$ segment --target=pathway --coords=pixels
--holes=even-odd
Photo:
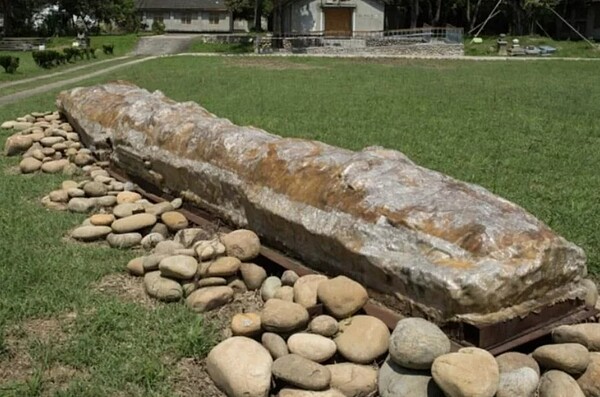
[[[177,54],[187,51],[194,39],[199,36],[192,34],[170,34],[166,35],[140,37],[136,46],[132,53],[134,55],[156,55]]]

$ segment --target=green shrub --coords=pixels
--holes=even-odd
[[[0,56],[0,64],[4,69],[6,73],[10,73],[11,74],[15,72],[19,66],[19,61],[21,60],[17,57],[9,56]]]
[[[67,56],[56,51],[52,50],[45,50],[43,51],[36,51],[32,53],[33,58],[35,63],[39,66],[47,69],[57,65],[65,63],[67,60]]]
[[[154,20],[152,24],[151,29],[154,34],[161,35],[165,33],[165,26],[164,22],[158,21],[159,20]]]
[[[114,51],[114,44],[103,44],[102,47],[104,54],[109,55],[113,55]]]

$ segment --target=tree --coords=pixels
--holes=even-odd
[[[47,5],[47,1],[41,0],[0,0],[0,9],[4,16],[4,31],[7,36],[27,35],[32,33],[33,29],[33,15],[45,6]]]

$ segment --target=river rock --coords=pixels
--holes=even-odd
[[[49,136],[51,137],[46,137],[40,140],[40,142],[43,146],[48,147],[53,147],[55,144],[64,142],[65,138],[58,136]]]
[[[35,158],[31,157],[27,158],[24,158],[19,164],[19,168],[21,172],[22,173],[26,174],[31,173],[38,171],[41,167],[42,166],[42,162]]]
[[[320,335],[305,333],[297,333],[290,336],[287,342],[289,351],[294,354],[297,354],[310,360],[321,363],[330,359],[335,353],[337,349],[335,342],[330,339]]]
[[[317,294],[318,300],[322,302],[325,308],[335,317],[342,319],[351,316],[363,307],[368,300],[368,295],[366,290],[363,286],[347,277],[342,276],[337,277],[318,283]]]
[[[320,391],[314,391],[297,389],[285,388],[280,390],[276,397],[345,397],[341,391],[335,389],[331,389]]]
[[[181,244],[171,240],[164,240],[166,241],[159,242],[155,247],[153,251],[156,254],[161,254],[174,255],[175,252],[184,248]]]
[[[85,213],[91,211],[95,206],[95,202],[93,199],[83,198],[78,198],[76,197],[69,200],[68,205],[68,209],[73,212],[80,213]]]
[[[83,198],[85,197],[85,193],[82,189],[76,188],[68,188],[70,189],[66,190],[70,198]]]
[[[33,144],[33,140],[31,136],[25,135],[13,135],[6,140],[5,145],[4,151],[6,156],[12,156],[27,151]]]
[[[188,227],[189,223],[187,219],[184,215],[179,212],[175,211],[167,211],[160,215],[162,221],[170,230],[175,232],[184,229]]]
[[[148,250],[152,249],[160,242],[164,241],[165,237],[162,235],[158,233],[150,233],[144,237],[143,238],[141,242],[141,244],[143,248]]]
[[[398,322],[391,336],[389,350],[392,360],[403,367],[411,369],[430,369],[433,362],[437,357],[450,352],[451,348],[450,340],[438,326],[428,321],[421,318],[405,318]]]
[[[158,270],[160,261],[161,260],[171,255],[163,254],[152,254],[144,257],[143,264],[143,266],[146,272]]]
[[[84,241],[92,241],[102,239],[106,237],[111,232],[111,228],[106,226],[82,226],[77,228],[71,233],[71,237],[77,240]]]
[[[330,371],[324,366],[314,362],[296,354],[288,354],[275,360],[272,367],[272,372],[275,377],[282,380],[291,385],[308,390],[322,390],[328,388],[330,383],[331,377]]]
[[[532,357],[537,361],[542,368],[549,369],[556,369],[574,375],[581,375],[586,369],[590,361],[589,350],[584,346],[577,343],[561,343],[563,344],[546,345],[539,347],[532,352]]]
[[[577,383],[571,376],[564,372],[556,370],[551,370],[544,373],[539,384],[538,393],[539,397],[586,397]]]
[[[116,219],[111,226],[113,230],[117,233],[125,233],[137,231],[152,226],[156,223],[157,219],[154,215],[142,213],[143,214],[135,214],[124,218]]]
[[[120,192],[117,196],[117,202],[118,204],[129,203],[134,203],[142,199],[142,196],[138,193],[130,191],[122,191],[124,192]]]
[[[90,221],[92,225],[101,226],[109,226],[114,222],[115,218],[112,214],[95,214],[90,217]]]
[[[369,366],[360,365],[349,363],[341,363],[339,364],[327,365],[326,368],[330,370],[331,376],[330,387],[340,391],[345,397],[367,397],[372,395],[377,389],[377,383],[378,373],[376,368]]]
[[[49,197],[53,202],[62,203],[67,203],[69,200],[69,196],[67,192],[65,190],[59,189],[60,190],[55,190],[49,193]]]
[[[586,370],[577,380],[577,382],[586,397],[600,397],[600,353],[593,352],[595,353],[590,353],[590,362]]]
[[[295,271],[291,270],[285,270],[282,275],[281,278],[282,284],[285,285],[293,287],[295,283],[299,278],[299,276]]]
[[[240,267],[241,274],[244,281],[249,290],[255,290],[260,288],[267,276],[266,270],[264,268],[253,263],[242,263]]]
[[[332,337],[337,333],[339,328],[338,321],[334,318],[330,316],[326,315],[320,315],[313,318],[310,322],[308,327],[310,332],[327,337]]]
[[[112,248],[125,249],[133,247],[140,244],[142,239],[142,235],[140,233],[132,232],[130,233],[124,233],[120,234],[112,233],[107,236],[107,241]]]
[[[269,351],[274,360],[285,355],[289,354],[289,352],[286,341],[279,335],[274,333],[268,332],[264,332],[261,338],[262,345]]]
[[[589,279],[583,279],[582,283],[586,290],[586,292],[584,300],[586,305],[592,307],[596,307],[596,305],[600,303],[599,298],[599,294],[598,287],[594,281]]]
[[[108,190],[106,186],[103,183],[91,181],[91,182],[86,183],[83,187],[84,192],[89,196],[92,197],[98,197],[106,195]]]
[[[600,351],[600,323],[581,323],[583,324],[567,325],[563,325],[556,328],[552,331],[552,338],[555,343],[578,343],[588,348],[589,351]]]
[[[144,208],[141,204],[133,203],[124,203],[116,205],[113,209],[113,214],[118,218],[125,218],[131,216],[135,214],[144,212]]]
[[[116,197],[115,197],[111,195],[104,195],[106,196],[95,197],[94,199],[97,205],[103,207],[111,207],[115,205],[116,203]]]
[[[276,292],[281,286],[281,281],[278,277],[274,276],[269,276],[271,277],[266,278],[262,284],[261,289],[261,297],[265,302],[270,299],[274,298]]]
[[[265,304],[261,313],[261,322],[264,330],[279,333],[285,333],[301,329],[307,325],[309,318],[308,311],[301,305],[291,302],[274,299],[270,299]]]
[[[46,162],[42,164],[41,169],[43,172],[52,174],[62,172],[64,168],[68,165],[69,165],[69,161],[65,159],[61,159],[59,160],[55,160]]]
[[[248,261],[257,257],[260,252],[260,241],[257,235],[250,230],[240,229],[221,236],[220,240],[224,245],[226,249],[227,255],[235,257],[243,261]]]
[[[293,302],[294,298],[294,294],[293,287],[289,286],[281,286],[280,288],[276,289],[275,293],[273,297],[276,299],[279,299],[288,301]]]
[[[534,370],[528,367],[524,367],[508,372],[500,373],[500,379],[498,388],[495,397],[533,397],[538,388],[539,376]]]
[[[75,156],[74,155],[73,161],[76,165],[82,167],[91,164],[95,163],[95,159],[91,154],[78,152]]]
[[[236,336],[222,342],[212,349],[206,360],[207,371],[214,383],[229,397],[268,397],[271,385],[272,367],[273,361],[266,349],[257,342],[246,337]]]
[[[227,285],[227,281],[225,278],[219,277],[207,277],[209,278],[205,278],[198,280],[197,285],[198,288],[213,286],[218,286]]]
[[[231,323],[231,328],[233,336],[242,336],[253,337],[260,334],[261,330],[261,326],[260,315],[256,313],[238,313],[232,318]]]
[[[433,363],[431,370],[432,376],[436,383],[448,397],[493,397],[498,389],[499,381],[499,373],[498,366],[493,356],[483,349],[475,348],[462,348],[456,353],[450,353],[437,357]]]
[[[233,289],[235,294],[239,294],[244,293],[248,291],[247,287],[243,281],[244,280],[238,279],[233,279],[228,283],[227,284],[228,286]]]
[[[378,389],[380,397],[444,397],[444,394],[436,384],[429,371],[408,369],[398,365],[388,356],[379,371],[378,378]]]
[[[541,374],[539,366],[537,362],[530,356],[522,353],[516,352],[508,352],[500,355],[495,358],[499,368],[500,373],[509,372],[513,371],[520,368],[527,367],[532,369],[539,375]]]
[[[334,338],[339,353],[351,362],[362,364],[368,364],[372,362],[377,358],[387,352],[389,344],[390,333],[387,327],[382,321],[375,317],[363,315],[358,315],[339,322],[339,332],[335,339]]]
[[[323,275],[306,275],[298,279],[294,285],[294,301],[298,303],[307,308],[316,305],[317,301],[317,290],[320,284],[321,283],[327,280],[327,277]]]
[[[234,293],[230,287],[224,286],[216,286],[214,287],[208,287],[199,289],[191,293],[186,299],[187,306],[193,311],[197,313],[201,313],[209,311],[222,306],[232,301]]]
[[[203,277],[227,277],[235,275],[238,271],[240,269],[241,263],[238,258],[230,257],[220,257],[213,261],[209,262],[204,262],[206,265],[202,267],[200,275]]]
[[[150,296],[162,301],[170,302],[173,301],[177,301],[181,299],[183,295],[183,291],[181,285],[176,281],[161,276],[160,272],[155,271],[144,274],[144,286],[146,291]]]
[[[196,241],[205,240],[209,240],[211,237],[209,233],[205,230],[201,228],[187,228],[177,231],[177,232],[173,240],[181,244],[186,248],[191,248]]]
[[[131,275],[138,276],[143,276],[145,272],[144,269],[143,265],[144,257],[138,257],[129,261],[126,267],[128,271]]]
[[[168,202],[164,201],[166,202],[160,202],[146,208],[146,212],[154,215],[158,217],[167,212],[172,211],[174,210],[173,206]],[[116,190],[123,190],[123,186],[116,186],[122,188],[120,189],[113,189]]]
[[[150,231],[150,233],[156,233],[161,234],[166,240],[169,236],[169,232],[167,227],[163,223],[157,222],[152,228]]]
[[[189,256],[177,255],[168,257],[161,260],[159,264],[159,269],[162,276],[181,280],[185,280],[195,277],[198,268],[198,264],[195,258]]]

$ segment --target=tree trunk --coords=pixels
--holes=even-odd
[[[418,20],[419,14],[419,0],[412,0],[411,9],[411,22],[410,26],[412,30],[413,29],[417,27]]]
[[[441,12],[442,5],[442,1],[441,0],[437,0],[436,3],[436,9],[434,17],[432,22],[433,26],[438,26],[440,22]]]
[[[262,0],[255,0],[255,4],[254,23],[254,27],[255,31],[259,32],[262,31],[262,25],[261,21],[262,11]]]
[[[476,25],[479,9],[482,2],[482,0],[478,0],[473,11],[470,22],[469,29],[472,30]]]
[[[9,36],[11,33],[12,26],[11,21],[12,17],[11,8],[11,0],[0,0],[0,9],[3,13],[4,17],[4,24],[3,31],[5,35],[5,36]]]

